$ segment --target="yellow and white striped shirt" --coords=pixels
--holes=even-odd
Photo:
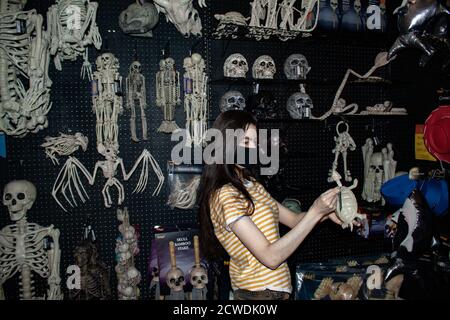
[[[220,188],[210,199],[210,211],[215,234],[222,245],[230,256],[230,273],[231,283],[233,290],[239,289],[243,289],[251,291],[261,291],[267,289],[291,293],[292,289],[290,273],[286,261],[274,270],[268,268],[258,261],[231,230],[229,226],[234,222],[247,214],[247,207],[250,205],[241,192],[229,183]],[[273,243],[280,238],[279,231],[279,213],[277,205],[275,201],[260,183],[247,181],[245,185],[255,205],[255,212],[249,217],[262,232],[269,242]]]

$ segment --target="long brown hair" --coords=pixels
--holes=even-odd
[[[210,200],[219,189],[230,182],[237,190],[243,194],[248,201],[249,205],[247,215],[253,214],[254,208],[254,204],[249,193],[243,184],[242,179],[250,180],[251,178],[246,170],[242,170],[242,178],[240,178],[236,168],[235,164],[226,164],[224,160],[224,164],[208,164],[204,166],[200,186],[200,190],[198,219],[200,224],[200,243],[203,256],[210,259],[225,257],[225,251],[218,240],[214,233],[214,229],[210,215]],[[257,126],[257,121],[250,113],[236,110],[230,110],[220,114],[215,121],[213,127],[221,132],[225,138],[227,129],[241,129],[245,131],[251,124]],[[235,152],[239,141],[234,141]]]

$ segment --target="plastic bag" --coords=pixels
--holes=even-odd
[[[176,208],[188,210],[193,208],[196,206],[198,189],[200,184],[200,180],[202,171],[202,166],[194,165],[177,165],[170,161],[168,163],[168,180],[169,194],[167,203],[172,209]]]

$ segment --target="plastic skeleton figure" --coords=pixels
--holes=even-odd
[[[43,227],[37,224],[27,222],[27,213],[32,207],[36,198],[37,192],[35,186],[30,182],[23,180],[18,181],[12,181],[6,185],[3,194],[3,203],[8,209],[10,218],[15,224],[9,225],[3,228],[0,232],[0,300],[4,300],[3,284],[18,273],[21,287],[20,298],[24,300],[38,299],[57,300],[63,300],[63,295],[60,288],[60,277],[59,273],[60,263],[59,230],[54,228],[53,225],[47,227]],[[46,297],[40,298],[35,296],[33,282],[33,273],[37,273],[41,277],[46,279],[49,286]],[[51,238],[50,250],[45,247],[46,238]]]
[[[208,77],[205,72],[205,63],[200,54],[195,53],[190,57],[186,57],[184,60],[184,67],[185,71],[184,78],[184,107],[186,114],[186,128],[188,135],[187,144],[191,146],[191,143],[198,146],[202,146],[205,144],[207,124],[206,125],[207,101],[207,87]]]
[[[42,29],[43,17],[35,12],[37,10],[21,11],[26,4],[26,0],[0,0],[0,126],[0,131],[15,137],[24,137],[28,132],[36,133],[41,130],[48,127],[47,115],[51,108],[50,95],[51,80],[48,76],[49,55],[48,50],[48,36]]]
[[[175,70],[175,60],[169,57],[160,61],[160,71],[157,72],[156,77],[156,105],[164,110],[164,119],[157,132],[171,133],[177,129],[179,129],[178,125],[175,123],[174,118],[175,107],[181,104],[180,93],[180,89],[179,72]]]
[[[83,151],[86,151],[88,144],[88,138],[81,133],[77,133],[74,135],[70,135],[61,133],[59,137],[45,137],[46,142],[41,145],[41,147],[45,148],[45,152],[46,156],[52,160],[53,164],[59,164],[59,160],[56,156],[68,156],[72,154],[76,151],[81,147]]]
[[[139,254],[138,239],[138,235],[134,227],[129,224],[129,214],[127,208],[123,210],[119,209],[117,211],[117,219],[122,222],[119,226],[120,236],[117,238],[115,251],[117,264],[115,268],[118,282],[118,300],[136,300],[140,297],[140,292],[138,285],[141,281],[141,274],[135,267],[134,257]]]
[[[90,185],[94,184],[98,170],[100,169],[107,180],[102,190],[105,207],[109,208],[113,204],[109,190],[112,186],[118,190],[118,205],[122,204],[125,198],[124,188],[121,182],[116,178],[117,170],[120,169],[123,176],[124,181],[128,181],[142,163],[142,167],[138,183],[132,193],[142,193],[146,188],[148,180],[149,162],[158,178],[159,182],[152,195],[153,196],[159,194],[164,180],[164,176],[158,164],[148,150],[144,149],[132,168],[127,174],[123,161],[118,155],[119,151],[117,145],[106,146],[101,143],[96,150],[105,157],[105,161],[98,161],[95,165],[92,176],[89,172],[79,160],[74,157],[69,157],[65,164],[59,173],[52,189],[52,195],[63,210],[67,211],[58,199],[57,195],[60,191],[71,207],[77,206],[76,198],[74,193],[76,192],[83,203],[89,198],[79,176],[79,171],[86,177]],[[70,195],[66,194],[69,190]]]
[[[356,149],[356,145],[352,137],[348,134],[349,128],[347,123],[340,121],[336,126],[336,131],[338,135],[337,137],[334,137],[336,144],[335,148],[331,151],[335,154],[335,159],[334,159],[328,180],[328,182],[333,182],[332,173],[335,171],[337,171],[339,156],[341,153],[343,160],[345,181],[352,181],[351,174],[347,167],[347,151],[349,148],[352,152]],[[345,124],[346,130],[342,132],[339,132],[339,127],[341,124]]]
[[[96,115],[96,126],[97,146],[101,144],[118,145],[118,117],[123,111],[123,103],[121,87],[122,78],[119,73],[119,60],[111,53],[105,53],[98,57],[96,61],[97,69],[94,73],[93,80],[94,78],[92,94],[93,111]]]
[[[140,141],[138,140],[136,133],[136,101],[139,101],[139,105],[141,113],[141,120],[142,128],[143,140],[148,140],[147,133],[147,124],[145,112],[145,108],[147,107],[146,96],[145,78],[141,72],[141,63],[138,61],[134,61],[130,66],[129,70],[129,74],[126,80],[126,86],[127,108],[131,110],[130,126],[131,130],[131,139],[136,142]]]
[[[57,70],[62,70],[61,64],[62,60],[76,60],[78,56],[83,55],[84,61],[81,72],[81,78],[87,76],[89,80],[92,80],[92,74],[91,65],[88,59],[88,53],[87,46],[94,44],[96,49],[100,49],[102,44],[102,39],[95,21],[97,12],[98,4],[87,0],[56,0],[56,4],[50,7],[47,14],[48,26],[51,42],[50,54],[55,56],[54,61]]]

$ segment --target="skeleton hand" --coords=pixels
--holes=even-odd
[[[63,299],[63,295],[60,288],[60,282],[61,280],[59,276],[50,276],[48,279],[49,288],[47,293],[48,295],[47,300],[61,300]]]

